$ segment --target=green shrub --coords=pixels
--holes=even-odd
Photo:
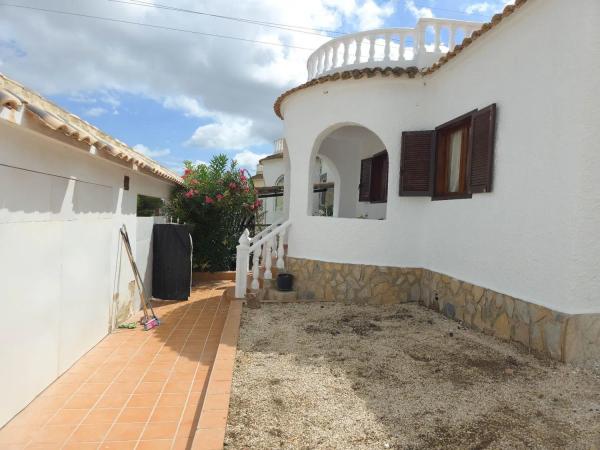
[[[230,161],[226,155],[217,155],[212,158],[209,165],[201,164],[195,165],[185,160],[185,171],[183,177],[185,186],[175,190],[168,206],[169,214],[174,218],[191,226],[191,231],[194,245],[193,258],[194,270],[207,271],[211,272],[235,269],[235,253],[240,235],[245,227],[254,223],[261,204],[249,175],[245,169],[238,169],[236,160]]]

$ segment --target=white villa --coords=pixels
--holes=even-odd
[[[420,19],[415,29],[381,29],[342,36],[326,43],[308,58],[308,82],[282,94],[275,103],[275,113],[284,121],[286,145],[283,152],[285,219],[256,236],[242,235],[238,249],[237,297],[245,296],[247,257],[255,261],[248,287],[255,289],[274,276],[269,252],[277,256],[276,266],[293,274],[298,298],[331,301],[385,303],[418,301],[476,329],[510,340],[562,361],[582,363],[600,360],[600,152],[600,108],[596,105],[600,89],[600,3],[596,0],[566,2],[559,0],[518,0],[485,24],[438,19]],[[313,176],[318,158],[327,161],[334,189],[333,217],[314,216]]]
[[[165,217],[138,217],[136,207],[139,194],[167,200],[173,187],[182,182],[179,176],[14,81],[0,75],[0,225],[0,280],[0,295],[4,319],[0,331],[0,352],[2,363],[0,374],[0,428],[111,331],[141,307],[135,287],[134,276],[119,235],[120,226],[126,224],[135,257],[147,292],[151,292],[152,259],[150,243],[154,223],[164,223]]]

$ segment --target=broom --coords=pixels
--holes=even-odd
[[[160,325],[160,321],[155,314],[151,304],[145,294],[141,277],[134,259],[128,235],[125,224],[123,224],[120,230],[121,235],[123,239],[128,257],[130,261],[140,296],[143,310],[143,317],[140,322],[144,326],[144,330],[149,330]]]

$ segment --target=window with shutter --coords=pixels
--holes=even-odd
[[[359,202],[365,202],[370,201],[371,176],[372,162],[372,158],[362,159],[361,162],[360,180],[359,189]]]
[[[400,185],[399,195],[403,196],[431,196],[431,164],[435,141],[435,130],[429,130],[427,131],[421,131],[403,132],[402,137],[401,160]]]
[[[493,161],[494,153],[495,127],[496,105],[493,104],[473,114],[471,128],[470,159],[469,167],[470,183],[470,189],[472,193],[491,192],[492,188]]]
[[[402,138],[400,182],[400,196],[432,196],[433,200],[468,198],[474,193],[491,192],[492,186],[496,114],[496,103],[483,109],[471,111],[439,126],[433,131],[403,132]]]

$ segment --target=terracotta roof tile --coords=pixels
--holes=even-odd
[[[462,43],[455,46],[454,49],[442,57],[430,67],[420,70],[416,67],[410,67],[406,68],[398,67],[374,68],[355,69],[322,76],[311,80],[287,91],[278,97],[274,105],[275,114],[282,119],[281,105],[284,99],[296,92],[310,87],[315,85],[337,80],[358,79],[366,77],[371,78],[377,75],[384,77],[397,77],[405,75],[410,78],[414,78],[418,75],[425,76],[429,75],[438,70],[446,63],[454,58],[472,43],[497,25],[505,18],[512,14],[529,0],[516,0],[515,5],[507,5],[501,13],[495,14],[489,22],[482,25],[480,29],[473,32],[470,37],[463,39]]]
[[[24,107],[24,113],[44,126],[53,131],[61,133],[79,142],[83,142],[89,145],[94,145],[97,151],[106,153],[111,157],[133,162],[140,168],[176,184],[183,184],[182,178],[173,172],[161,166],[153,160],[137,152],[122,142],[112,137],[85,121],[61,108],[34,92],[14,81],[0,74],[0,109],[5,108],[16,110],[20,110]]]

